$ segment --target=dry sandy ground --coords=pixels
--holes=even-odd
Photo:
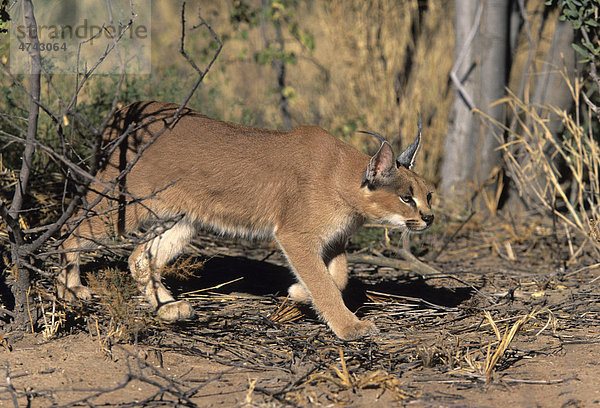
[[[151,319],[136,341],[127,336],[120,343],[114,330],[120,326],[99,297],[78,311],[66,310],[66,323],[52,340],[45,340],[41,332],[18,339],[2,333],[13,349],[0,351],[1,366],[0,406],[39,407],[62,406],[316,406],[515,407],[600,407],[600,269],[591,262],[563,267],[553,259],[558,255],[539,240],[537,246],[512,244],[517,261],[498,256],[480,235],[463,240],[456,239],[434,264],[444,275],[424,279],[395,270],[367,265],[353,265],[353,276],[346,302],[364,318],[373,319],[382,332],[377,338],[345,343],[338,340],[308,311],[282,304],[284,298],[271,295],[283,293],[292,280],[268,245],[256,253],[227,241],[214,251],[230,255],[211,257],[194,280],[169,282],[178,294],[196,288],[212,288],[219,283],[232,282],[216,290],[187,295],[198,313],[194,320],[180,325],[162,325]],[[485,362],[500,348],[498,339],[525,317],[523,324],[493,368],[491,381],[486,383]],[[487,312],[498,328],[497,334],[486,316]]]
[[[128,345],[114,348],[108,355],[95,338],[86,334],[79,334],[44,342],[41,335],[29,335],[13,347],[13,352],[4,351],[1,357],[4,363],[6,379],[14,388],[13,395],[6,389],[1,395],[0,406],[15,406],[12,397],[16,396],[19,406],[27,406],[27,397],[34,408],[58,405],[94,406],[123,404],[134,405],[154,396],[158,396],[147,406],[156,406],[161,392],[166,405],[194,406],[239,406],[257,404],[287,405],[285,400],[278,401],[262,392],[252,391],[252,386],[274,392],[289,380],[278,370],[226,366],[201,356],[192,356],[173,351],[162,351],[160,360],[152,347]],[[406,391],[403,399],[395,399],[396,395],[385,387],[357,390],[332,391],[331,385],[323,381],[302,386],[301,394],[288,402],[303,406],[337,405],[335,400],[322,399],[324,394],[335,394],[339,404],[354,406],[378,406],[401,405],[415,406],[524,407],[590,407],[600,405],[600,389],[598,381],[600,370],[600,343],[590,344],[568,344],[559,352],[543,357],[539,356],[519,361],[503,372],[500,380],[491,384],[474,381],[460,374],[447,375],[433,368],[424,368],[410,371],[398,379],[399,388]],[[187,401],[180,396],[195,388]],[[598,338],[599,332],[589,332],[590,338]]]

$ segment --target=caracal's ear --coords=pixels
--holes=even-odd
[[[369,185],[374,187],[388,184],[393,178],[396,168],[396,164],[394,158],[394,154],[391,145],[385,140],[376,154],[371,159],[364,175],[363,179],[362,186]]]
[[[398,167],[402,166],[408,169],[412,169],[416,155],[420,148],[421,142],[421,130],[422,126],[420,116],[418,119],[418,133],[416,138],[414,142],[410,145],[407,148],[404,152],[399,155],[396,161]]]

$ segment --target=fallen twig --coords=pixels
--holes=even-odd
[[[364,254],[353,253],[347,255],[347,260],[352,263],[361,263],[379,266],[382,267],[391,267],[397,269],[411,271],[423,275],[440,274],[441,272],[421,261],[404,248],[389,248],[404,259],[401,260],[387,257],[381,255],[377,256]]]

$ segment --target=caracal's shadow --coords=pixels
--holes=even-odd
[[[194,276],[188,279],[183,280],[167,277],[166,282],[176,296],[189,291],[204,290],[225,294],[240,293],[258,296],[286,296],[288,287],[296,281],[288,267],[279,266],[268,261],[259,261],[237,256],[221,256],[205,260],[203,266],[194,272]],[[459,287],[447,288],[443,286],[429,284],[426,280],[414,275],[399,272],[397,276],[368,279],[376,283],[368,283],[351,274],[349,282],[344,294],[344,301],[351,311],[359,310],[370,300],[367,296],[368,291],[378,292],[396,296],[403,296],[420,299],[444,307],[455,307],[473,296],[473,289],[469,287]],[[311,314],[310,308],[302,308],[306,313]]]

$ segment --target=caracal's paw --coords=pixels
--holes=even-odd
[[[356,340],[365,337],[378,334],[380,332],[372,321],[364,320],[357,320],[351,324],[345,326],[341,328],[334,329],[334,333],[341,339],[347,341]]]
[[[194,316],[194,311],[192,306],[186,301],[180,300],[181,301],[176,301],[162,305],[157,311],[157,314],[160,319],[173,322],[174,321],[189,319]]]
[[[59,284],[57,287],[57,293],[58,297],[68,302],[72,302],[78,299],[81,300],[90,300],[92,296],[91,292],[88,287],[81,285],[74,286],[70,287],[66,287]]]
[[[311,301],[310,296],[306,289],[299,283],[295,283],[289,287],[288,292],[291,300],[301,303],[310,303]]]

